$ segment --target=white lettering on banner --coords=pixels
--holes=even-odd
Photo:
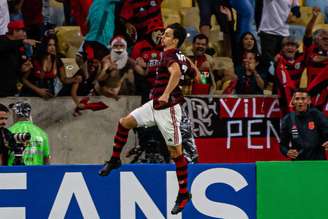
[[[279,104],[279,100],[278,99],[274,99],[270,106],[269,110],[268,111],[266,115],[265,113],[259,114],[258,115],[257,110],[261,108],[261,111],[263,111],[264,105],[264,101],[262,98],[262,103],[258,103],[259,98],[253,97],[255,98],[251,98],[252,115],[249,115],[249,103],[250,105],[249,99],[245,98],[238,98],[231,109],[230,110],[226,103],[226,99],[223,98],[219,100],[219,101],[221,105],[224,109],[227,114],[228,114],[229,118],[234,118],[237,110],[240,106],[242,110],[243,108],[244,110],[244,115],[242,115],[246,118],[270,118],[272,113],[275,112],[280,112]],[[241,104],[242,99],[243,100],[243,104]]]
[[[278,99],[275,99],[272,103],[266,117],[269,118],[270,118],[272,113],[275,112],[280,112],[279,101]]]
[[[248,99],[244,99],[244,116],[247,117],[248,117]]]
[[[27,188],[27,177],[26,173],[0,173],[0,190],[26,190]],[[26,217],[26,208],[24,207],[0,207],[0,218],[21,219],[25,219]]]
[[[183,107],[187,109],[184,111],[188,112],[188,115],[192,122],[192,125],[193,133],[195,137],[204,136],[210,136],[213,134],[213,130],[210,130],[212,123],[211,116],[214,114],[212,113],[217,114],[217,106],[215,101],[210,101],[210,103],[207,103],[201,99],[197,98],[188,98],[185,105]],[[194,113],[198,114],[195,116],[192,114]]]
[[[241,98],[238,98],[231,111],[230,110],[228,106],[226,104],[224,100],[225,99],[220,99],[220,102],[221,104],[224,108],[228,114],[231,119],[234,115],[241,101]]]
[[[255,118],[263,118],[266,116],[263,114],[257,114],[257,110],[259,107],[257,104],[256,98],[252,98],[253,105],[252,103],[253,110],[251,111],[253,111],[253,115],[251,115]],[[262,100],[261,109],[263,109],[264,101],[263,102]]]
[[[230,169],[224,168],[214,168],[205,171],[199,174],[194,180],[191,187],[191,192],[193,195],[192,201],[195,208],[204,215],[209,216],[214,218],[235,219],[249,219],[248,215],[240,208],[233,205],[220,202],[216,202],[209,200],[206,196],[206,191],[209,186],[216,183],[222,183],[226,184],[230,186],[237,192],[247,186],[248,184],[244,177],[236,171]]]
[[[267,137],[266,135],[267,147],[268,149],[271,148],[271,130],[272,132],[279,143],[280,143],[280,139],[279,135],[275,129],[271,121],[268,120],[267,123]]]
[[[242,129],[243,125],[243,121],[241,120],[233,120],[231,121],[227,121],[227,149],[230,149],[232,146],[232,138],[235,137],[243,137],[243,131]],[[255,136],[261,136],[261,131],[252,131],[252,125],[258,123],[256,124],[260,124],[264,122],[263,119],[258,119],[254,120],[249,120],[244,122],[247,122],[247,131],[246,129],[247,137],[247,148],[252,149],[264,149],[263,145],[253,145],[252,142],[252,138]],[[265,126],[266,126],[266,130],[262,130],[262,131],[266,131],[266,148],[271,148],[271,143],[272,139],[271,136],[271,132],[273,133],[278,142],[280,142],[279,134],[278,133],[270,120],[267,120]],[[233,125],[238,125],[234,133],[232,130]]]
[[[64,219],[69,206],[71,200],[74,194],[84,219],[98,219],[100,218],[97,211],[89,191],[83,176],[81,172],[67,172],[64,176],[55,200],[48,218],[51,219]]]
[[[121,219],[136,219],[136,203],[138,205],[146,217],[147,218],[165,219],[165,218],[160,211],[146,191],[133,172],[120,172],[120,186],[121,190],[120,193],[121,215]]]
[[[228,121],[227,124],[227,149],[230,149],[231,147],[231,138],[234,137],[241,137],[242,135],[242,121],[240,120],[233,121],[235,120],[231,121]],[[234,133],[231,130],[231,126],[237,124],[238,126],[238,131]]]
[[[257,119],[259,120],[252,120],[248,121],[248,125],[247,138],[247,148],[252,149],[263,149],[263,145],[253,145],[251,141],[252,141],[252,136],[260,136],[261,133],[258,131],[252,131],[252,124],[257,123],[261,123],[264,121],[261,119]]]

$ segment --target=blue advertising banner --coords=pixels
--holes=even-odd
[[[98,176],[99,165],[83,165],[41,166],[25,167],[21,166],[11,167],[0,167],[0,218],[23,219],[42,219],[46,218],[53,219],[76,219],[80,218],[89,219],[137,219],[141,218],[160,219],[210,219],[214,218],[237,219],[256,218],[256,187],[255,164],[207,164],[189,165],[189,188],[193,196],[192,200],[180,215],[171,215],[170,211],[174,204],[178,189],[174,165],[148,164],[137,164],[135,165],[124,165],[118,170],[113,171],[109,176],[105,177]]]

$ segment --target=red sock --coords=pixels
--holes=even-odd
[[[116,134],[114,138],[114,144],[112,156],[113,159],[120,159],[120,155],[123,147],[126,143],[127,142],[129,129],[124,128],[119,122]]]
[[[188,192],[187,187],[187,181],[188,171],[187,166],[188,164],[184,156],[185,155],[181,155],[176,158],[173,159],[175,163],[176,167],[176,173],[178,181],[179,187],[179,193],[181,194],[185,194]]]

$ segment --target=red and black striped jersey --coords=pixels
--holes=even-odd
[[[304,37],[304,49],[306,56],[306,62],[308,78],[308,83],[310,83],[317,77],[319,73],[323,72],[322,70],[326,68],[328,65],[328,60],[319,62],[314,59],[319,56],[324,56],[328,57],[328,51],[324,51],[320,49],[316,43],[312,43],[312,38],[308,38]]]
[[[151,43],[147,40],[144,40],[137,42],[133,48],[131,54],[131,58],[135,59],[135,60],[140,57],[147,63],[147,68],[148,72],[147,79],[149,86],[151,87],[154,85],[156,76],[156,71],[159,65],[161,56],[162,48]]]
[[[154,99],[154,108],[157,109],[167,108],[183,102],[185,101],[180,87],[181,86],[177,85],[170,95],[168,103],[164,105],[160,104],[157,100],[164,92],[167,86],[170,77],[170,73],[168,69],[173,63],[177,63],[180,67],[181,75],[180,79],[180,83],[187,77],[195,77],[195,71],[192,67],[191,64],[186,57],[182,54],[180,50],[176,49],[169,49],[171,50],[163,51],[161,59],[156,75],[156,79],[154,87],[152,91],[151,98]]]
[[[305,57],[303,53],[297,53],[295,56],[294,60],[289,60],[285,58],[282,54],[280,55],[277,61],[277,69],[284,69],[287,73],[291,80],[294,82],[296,88],[297,86],[298,88],[302,74],[305,68]]]
[[[122,8],[120,12],[120,18],[131,23],[136,27],[139,39],[144,36],[148,33],[147,29],[151,26],[155,26],[162,27],[164,26],[162,18],[161,9],[161,4],[163,0],[125,0]]]

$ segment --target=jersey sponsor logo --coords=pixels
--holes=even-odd
[[[155,0],[151,1],[150,0],[150,4],[153,8],[154,7],[157,5]]]
[[[309,121],[311,122],[308,122],[308,129],[313,130],[315,127],[315,123],[313,121]]]
[[[294,67],[297,71],[298,70],[301,68],[301,62],[300,64],[299,62],[295,64]]]

